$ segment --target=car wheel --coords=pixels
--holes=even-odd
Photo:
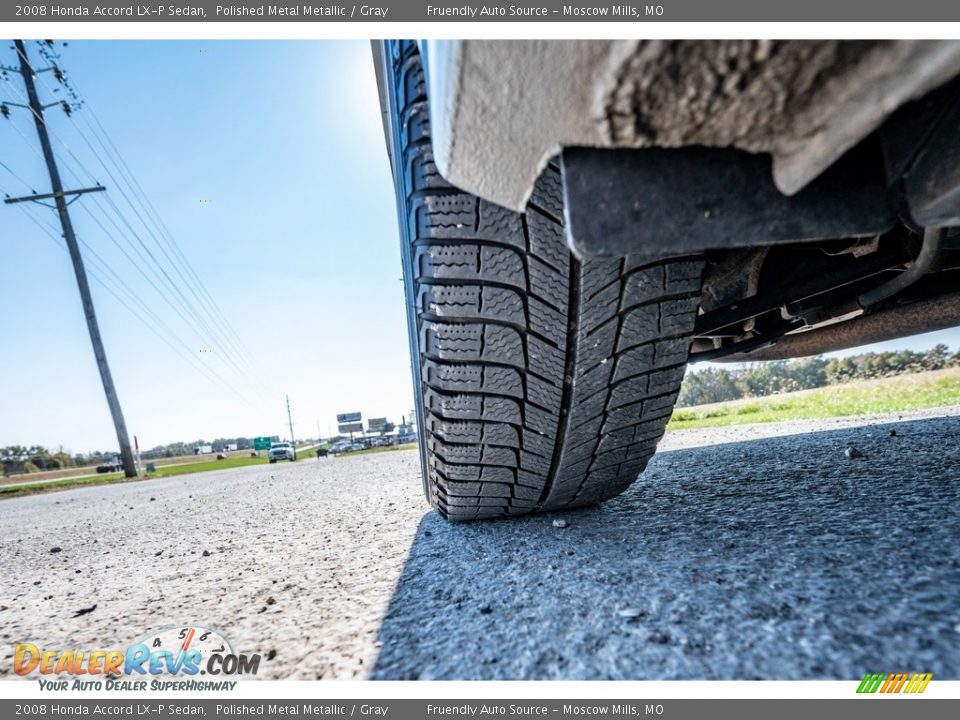
[[[488,518],[589,505],[617,495],[630,486],[646,466],[669,419],[683,378],[700,298],[702,258],[682,257],[653,262],[630,257],[590,258],[581,262],[569,252],[564,238],[562,183],[559,167],[551,162],[536,184],[526,212],[520,215],[454,188],[445,182],[433,164],[424,77],[416,44],[401,43],[392,56],[393,148],[415,385],[422,432],[421,450],[427,499],[441,514],[450,519]]]

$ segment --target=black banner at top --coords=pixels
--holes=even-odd
[[[767,0],[654,0],[650,2],[616,3],[593,0],[570,2],[562,0],[521,0],[509,3],[460,2],[456,0],[382,0],[376,3],[251,2],[242,0],[178,0],[153,4],[139,0],[64,0],[58,3],[40,0],[36,2],[4,3],[0,7],[0,21],[9,22],[134,22],[559,22],[692,22],[945,22],[960,21],[960,4],[954,0],[806,0],[800,2],[771,2]]]

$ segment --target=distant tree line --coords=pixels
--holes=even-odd
[[[940,344],[925,352],[904,351],[869,353],[828,360],[820,356],[790,360],[753,363],[723,368],[712,367],[688,372],[683,382],[678,401],[678,406],[691,406],[752,397],[760,397],[839,384],[855,380],[873,379],[960,366],[960,351],[952,353],[946,345]],[[72,454],[63,450],[52,451],[41,445],[24,446],[11,445],[0,448],[0,465],[4,476],[67,468],[95,466],[118,455],[116,451],[98,451]],[[171,443],[140,451],[145,460],[191,455],[198,446],[210,445],[213,452],[218,453],[233,445],[239,450],[252,450],[252,438],[237,437]],[[332,442],[342,438],[338,436],[328,440]]]
[[[712,367],[688,372],[683,382],[678,400],[678,406],[691,406],[752,397],[760,397],[807,389],[818,388],[858,380],[873,379],[960,366],[960,351],[952,353],[946,345],[940,344],[925,352],[903,351],[865,353],[842,358],[826,359],[821,356],[788,360],[764,362],[721,368]]]
[[[34,472],[96,464],[103,461],[107,457],[112,457],[114,453],[71,454],[62,450],[52,451],[41,445],[22,446],[17,444],[0,448],[0,462],[4,475],[18,474],[26,472]]]
[[[119,455],[117,451],[97,451],[71,454],[62,450],[52,451],[42,445],[21,446],[17,444],[0,448],[0,468],[5,476],[75,467],[79,468],[94,467]],[[236,445],[238,450],[248,450],[252,448],[252,439],[244,437],[221,438],[211,441],[201,439],[194,442],[176,442],[141,451],[141,457],[145,460],[181,456],[194,454],[195,447],[209,445],[214,453],[223,452],[229,445]]]
[[[233,438],[220,438],[210,441],[200,439],[193,442],[176,442],[157,446],[148,450],[141,450],[141,458],[152,459],[175,457],[194,454],[195,448],[203,446],[210,445],[213,452],[218,453],[222,452],[230,446],[235,445],[237,450],[248,450],[253,448],[253,439],[246,437],[237,437]],[[279,438],[275,436],[271,439],[278,440]]]

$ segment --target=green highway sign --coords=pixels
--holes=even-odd
[[[268,450],[271,446],[272,441],[270,437],[257,437],[253,439],[253,446],[254,450]]]

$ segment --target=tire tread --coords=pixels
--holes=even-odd
[[[626,489],[643,470],[666,426],[682,379],[699,302],[702,260],[692,256],[654,262],[635,257],[575,259],[564,239],[562,184],[559,167],[551,162],[537,181],[525,215],[517,214],[451,187],[439,174],[433,160],[424,79],[415,44],[402,43],[394,67],[401,127],[402,189],[411,254],[413,292],[423,401],[422,438],[425,444],[429,501],[447,518],[461,520],[506,516],[587,505],[612,497]]]

